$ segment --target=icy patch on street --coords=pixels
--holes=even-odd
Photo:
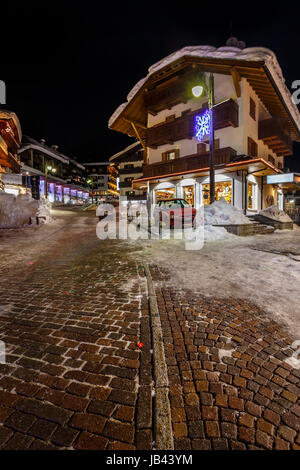
[[[223,357],[232,357],[232,352],[233,354],[234,349],[220,349],[218,350],[219,358],[221,361]]]
[[[292,222],[292,219],[283,211],[279,210],[277,206],[275,205],[273,205],[268,208],[259,212],[260,215],[270,218],[270,219],[282,222]]]

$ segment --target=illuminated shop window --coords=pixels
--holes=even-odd
[[[175,188],[167,188],[169,189],[160,190],[156,190],[155,195],[156,203],[160,200],[166,200],[170,199],[175,198]]]
[[[215,199],[216,201],[223,197],[228,203],[232,204],[232,183],[233,182],[230,181],[226,182],[219,182],[215,183]],[[205,204],[210,204],[210,184],[203,184],[202,186],[203,202]]]
[[[256,210],[256,199],[257,190],[256,192],[257,186],[255,183],[248,182],[248,209],[252,210]]]
[[[189,185],[191,186],[184,186],[183,189],[183,196],[186,202],[187,202],[191,205],[194,206],[194,185]]]

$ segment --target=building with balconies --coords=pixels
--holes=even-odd
[[[90,195],[93,201],[97,202],[103,200],[115,199],[119,197],[118,185],[117,177],[118,179],[118,171],[114,164],[109,162],[92,162],[88,163],[84,163],[86,178],[90,187]]]
[[[2,109],[0,109],[0,189],[4,189],[5,191],[19,193],[18,187],[21,187],[22,179],[21,181],[20,172],[21,166],[18,155],[18,150],[22,137],[21,127],[17,115],[13,112]],[[19,176],[20,181],[17,180]]]
[[[57,145],[48,146],[43,138],[39,141],[27,136],[23,136],[22,145],[18,151],[22,166],[21,171],[23,178],[23,184],[31,193],[34,198],[38,199],[46,197],[52,203],[56,205],[67,204],[82,204],[88,200],[89,196],[89,189],[85,181],[85,168],[82,164],[60,152]]]
[[[232,44],[218,49],[212,46],[200,46],[186,47],[168,56],[149,68],[148,75],[137,83],[127,96],[127,101],[118,107],[109,120],[109,128],[139,139],[144,151],[143,175],[132,180],[132,190],[149,191],[153,203],[160,199],[183,197],[195,207],[210,203],[210,186],[209,135],[211,128],[208,118],[208,97],[206,92],[208,76],[212,74],[214,81],[214,101],[213,112],[214,146],[215,199],[223,198],[249,215],[274,204],[283,209],[283,190],[280,184],[267,182],[267,175],[282,175],[284,166],[284,157],[293,154],[293,141],[300,141],[300,115],[285,84],[281,69],[274,53],[268,49],[260,47],[242,49],[239,42],[233,48]],[[193,95],[192,90],[199,77],[203,80],[203,93],[197,97]]]
[[[141,189],[132,190],[132,181],[143,176],[143,162],[144,164],[143,156],[144,152],[141,143],[137,141],[116,154],[110,157],[110,162],[112,162],[118,167],[119,177],[119,187],[120,197],[126,197],[128,201],[131,200],[146,200],[147,196],[146,191]]]

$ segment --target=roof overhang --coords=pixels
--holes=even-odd
[[[283,118],[287,123],[293,140],[300,141],[300,115],[296,105],[292,101],[291,95],[285,84],[281,69],[273,52],[265,48],[248,48],[240,51],[235,48],[220,48],[213,51],[199,53],[191,52],[192,48],[184,48],[151,67],[148,75],[137,83],[127,97],[127,102],[122,104],[113,114],[109,121],[109,128],[136,137],[131,121],[137,126],[141,137],[145,137],[145,131],[147,127],[147,112],[144,102],[144,94],[148,88],[167,80],[185,68],[196,66],[203,71],[230,75],[234,72],[247,80],[270,113]],[[226,57],[225,52],[231,52],[231,57]]]

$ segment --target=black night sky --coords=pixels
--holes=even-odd
[[[61,152],[80,161],[104,161],[134,140],[108,129],[108,119],[118,105],[125,101],[128,93],[138,80],[146,75],[150,65],[180,48],[189,45],[211,44],[217,47],[224,45],[231,32],[231,21],[233,35],[246,42],[247,47],[262,46],[272,49],[276,54],[290,91],[292,82],[300,78],[299,49],[300,7],[290,2],[284,6],[271,2],[261,2],[257,6],[252,2],[226,2],[226,7],[222,8],[215,2],[121,2],[95,2],[83,1],[79,4],[72,2],[44,2],[35,4],[27,2],[20,6],[12,2],[2,2],[0,23],[1,39],[1,60],[0,79],[7,83],[7,108],[17,112],[24,133],[36,139],[45,138],[48,145],[57,144]],[[300,171],[300,144],[296,144],[294,157],[286,158],[286,166],[293,170]]]

